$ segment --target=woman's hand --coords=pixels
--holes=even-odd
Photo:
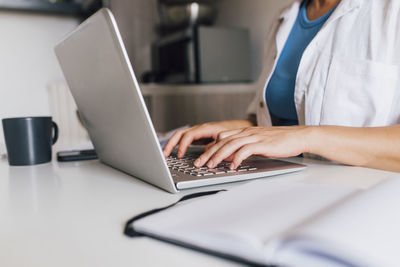
[[[205,152],[195,161],[194,166],[200,167],[206,164],[212,169],[223,160],[230,161],[232,170],[237,168],[243,160],[253,155],[276,158],[296,156],[302,153],[309,153],[321,156],[321,157],[349,165],[360,166],[400,172],[400,125],[384,127],[370,127],[366,128],[331,126],[302,126],[280,127],[251,127],[250,121],[230,121],[217,123],[209,123],[176,132],[164,149],[164,153],[167,157],[174,147],[179,143],[179,155],[183,156],[188,146],[192,141],[204,138],[213,138],[215,141],[206,146]]]
[[[210,168],[214,168],[223,160],[231,161],[231,169],[236,169],[240,164],[244,160],[252,155],[258,155],[266,157],[279,158],[296,156],[307,151],[307,131],[308,127],[302,126],[294,127],[253,127],[222,132],[214,145],[209,146],[206,150],[194,163],[196,167],[201,167],[206,164]]]
[[[164,156],[168,157],[176,146],[179,145],[178,150],[178,159],[184,156],[186,152],[188,147],[192,142],[197,140],[202,139],[210,138],[216,140],[221,137],[219,135],[224,132],[247,127],[252,126],[251,122],[247,120],[235,120],[231,121],[213,122],[194,126],[193,127],[176,131],[172,137],[168,141],[164,148]]]

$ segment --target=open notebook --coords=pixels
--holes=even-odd
[[[179,204],[171,208],[136,221],[131,226],[135,231],[154,238],[248,263],[267,265],[298,266],[400,266],[400,178],[389,180],[367,191],[360,191],[350,188],[325,185],[318,185],[259,180],[235,188],[229,191]]]

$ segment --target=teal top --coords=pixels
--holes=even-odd
[[[336,7],[323,16],[315,20],[311,21],[307,18],[307,7],[309,0],[305,0],[301,5],[297,18],[285,44],[285,45],[279,58],[275,69],[267,86],[266,93],[266,100],[271,116],[274,125],[287,126],[298,124],[298,120],[294,100],[295,83],[299,66],[303,53],[309,44],[320,30],[323,25],[334,11]]]

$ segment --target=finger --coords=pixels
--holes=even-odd
[[[186,131],[190,130],[190,128],[188,129],[180,130],[176,131],[173,135],[168,141],[166,145],[164,146],[164,150],[163,150],[165,158],[166,157],[168,157],[179,142],[182,136]]]
[[[179,143],[178,154],[178,158],[182,158],[185,154],[190,144],[195,140],[211,137],[210,136],[214,133],[210,132],[210,128],[203,126],[199,127],[197,127],[190,131],[188,131],[183,134]]]
[[[261,145],[257,142],[249,144],[243,146],[237,151],[236,152],[233,158],[232,162],[230,166],[231,169],[236,169],[244,160],[253,155],[256,155],[261,153]]]
[[[223,160],[227,162],[232,162],[235,154],[233,154],[228,157]]]
[[[194,163],[194,165],[198,168],[202,167],[205,163],[207,163],[210,157],[221,147],[229,140],[226,139],[224,140],[219,141],[221,142],[217,142],[209,147],[208,148]]]
[[[209,160],[210,161],[206,165],[210,168],[214,168],[221,162],[225,159],[231,156],[242,147],[249,144],[254,143],[258,141],[258,138],[255,136],[246,136],[244,137],[236,138],[228,142],[223,146],[216,152],[214,154]]]
[[[212,155],[216,153],[221,147],[225,145],[225,143],[230,141],[236,138],[239,138],[245,136],[245,134],[243,133],[238,133],[240,134],[230,136],[226,138],[216,142],[216,143],[208,148],[194,163],[195,166],[199,168],[203,166],[204,164],[209,163],[210,166],[213,165],[212,162],[208,162]]]
[[[211,142],[204,147],[204,153],[206,151],[212,146],[216,144],[216,141],[212,141],[214,142]]]
[[[232,130],[220,132],[217,137],[217,141],[219,141],[226,138],[239,133],[242,132],[242,129],[235,129],[237,130]]]

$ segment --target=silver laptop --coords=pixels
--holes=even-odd
[[[97,153],[101,161],[106,164],[172,193],[178,192],[178,190],[237,181],[259,178],[302,170],[306,166],[276,160],[253,158],[246,161],[235,171],[230,170],[226,164],[222,163],[215,169],[202,168],[197,170],[192,164],[197,155],[189,155],[183,159],[178,159],[173,156],[165,159],[135,76],[115,20],[109,9],[102,9],[85,21],[75,30],[67,36],[54,48],[64,74],[77,105],[83,122],[88,131]]]

